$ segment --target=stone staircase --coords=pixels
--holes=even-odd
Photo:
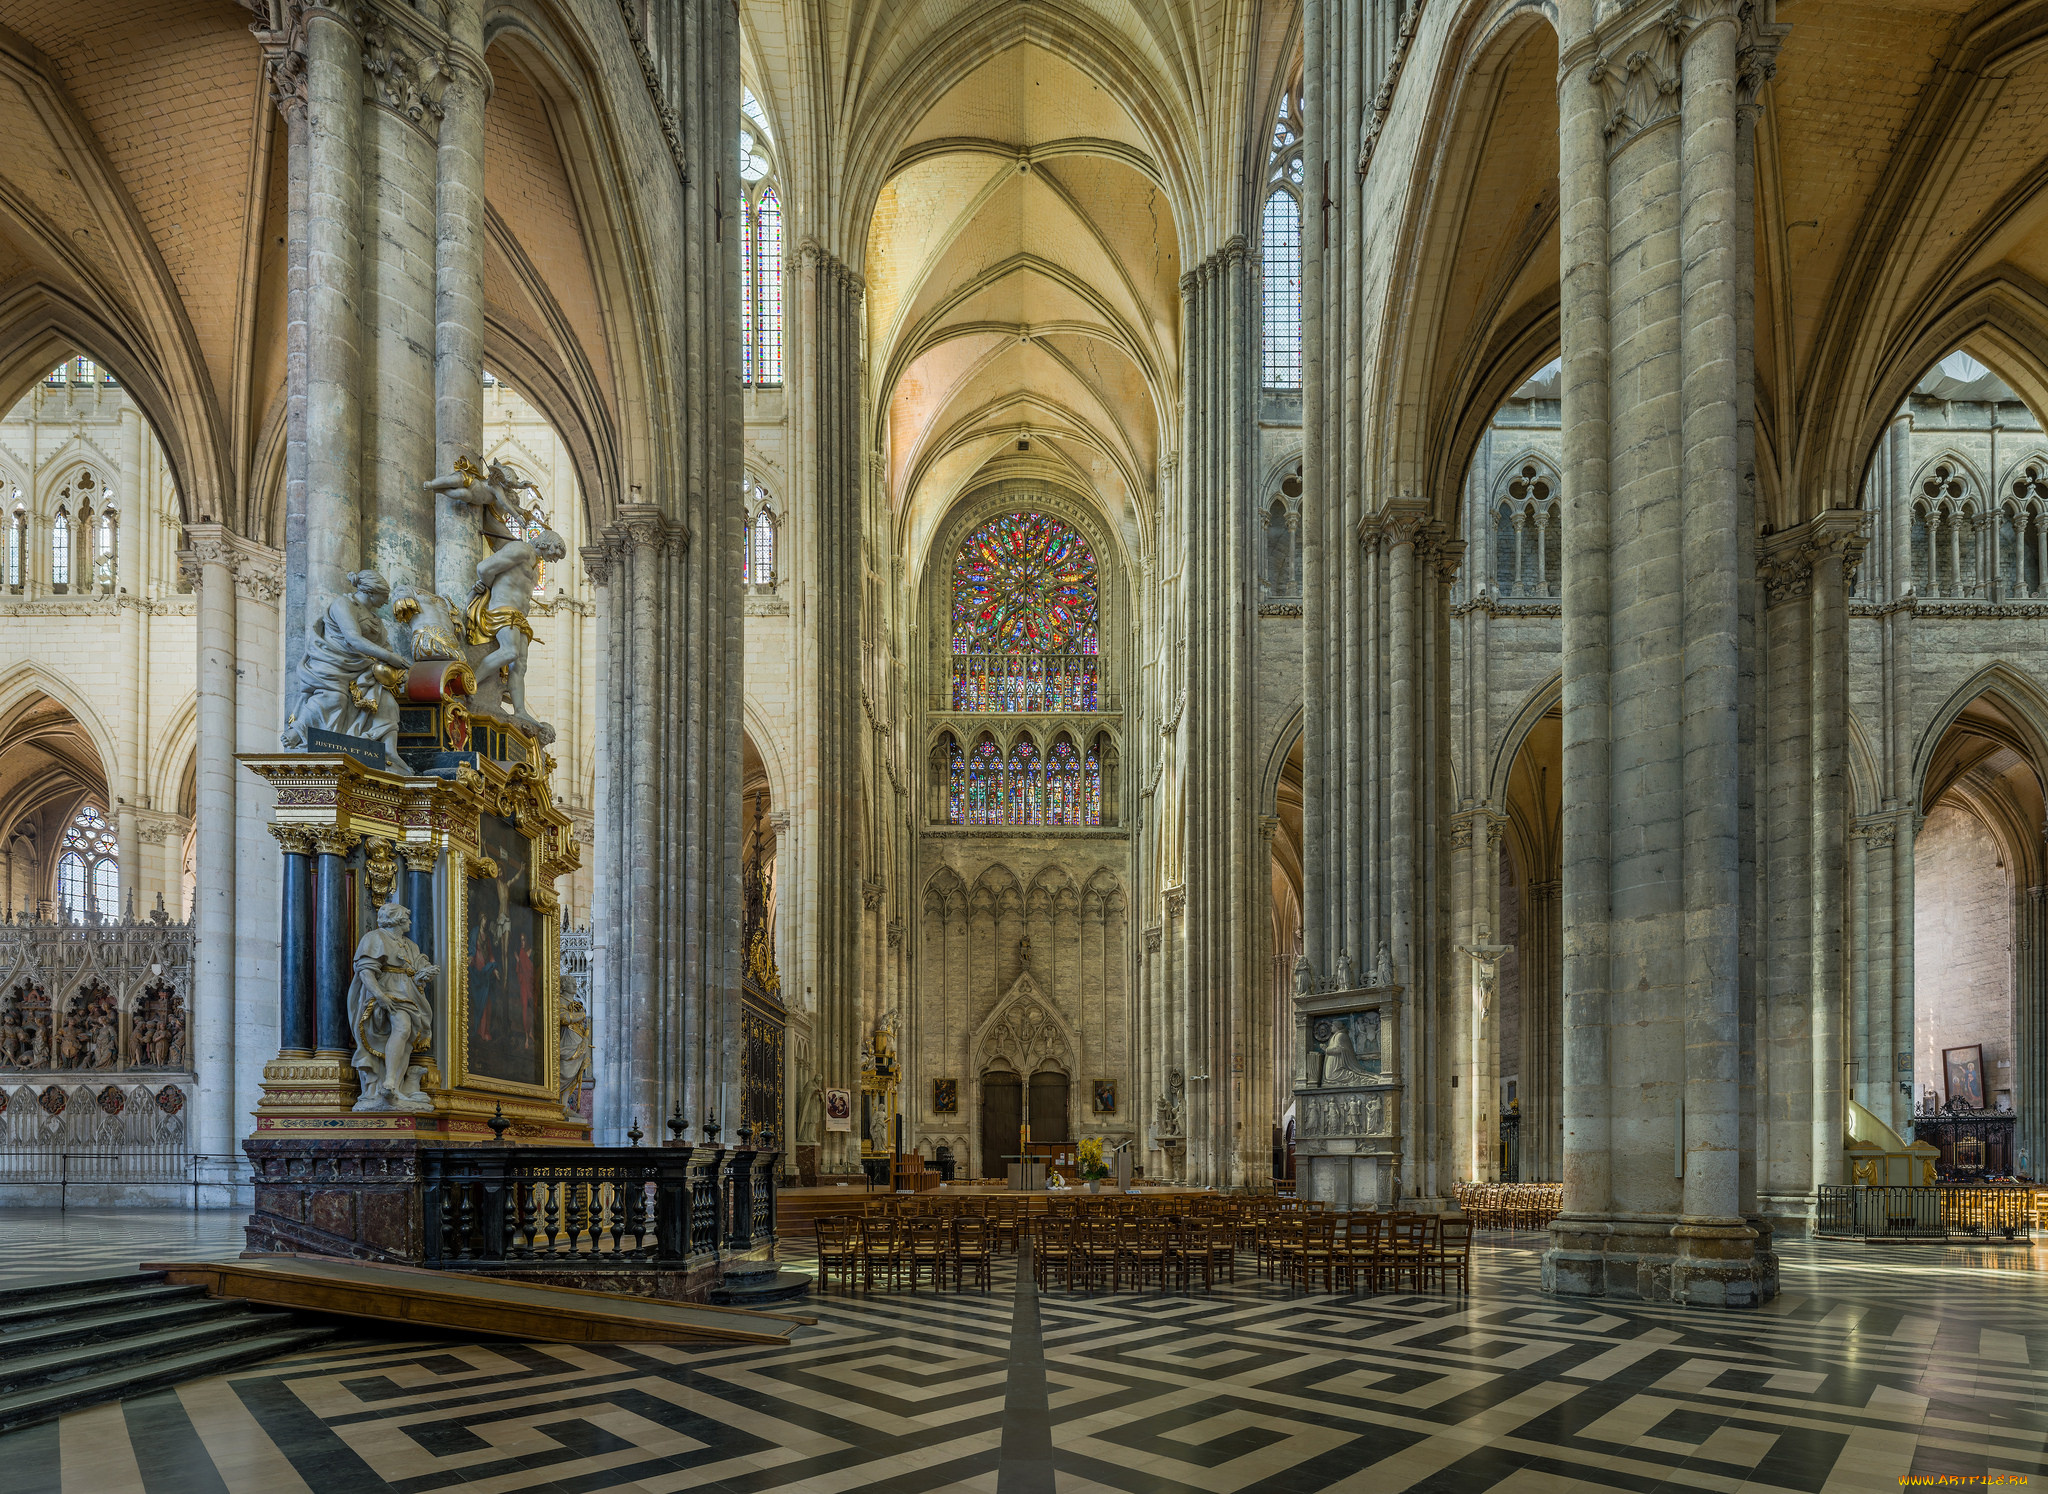
[[[53,1418],[71,1410],[152,1392],[195,1378],[239,1368],[301,1349],[333,1336],[334,1329],[310,1325],[290,1314],[258,1311],[240,1300],[210,1298],[202,1287],[171,1285],[162,1272],[131,1273],[0,1292],[0,1433]]]

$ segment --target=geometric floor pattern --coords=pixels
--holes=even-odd
[[[1255,1490],[1542,1494],[1892,1490],[1910,1482],[1949,1489],[2005,1488],[2048,1475],[2048,1242],[2039,1248],[1784,1246],[1781,1297],[1754,1314],[1562,1302],[1541,1295],[1533,1236],[1481,1244],[1469,1297],[1298,1294],[1256,1277],[1249,1260],[1212,1294],[1040,1295],[1005,1261],[992,1293],[820,1295],[805,1309],[819,1319],[783,1349],[353,1340],[0,1438],[0,1489],[64,1494],[416,1494],[441,1489],[509,1494],[976,1490],[996,1494]]]

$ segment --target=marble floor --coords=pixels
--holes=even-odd
[[[1559,1302],[1540,1294],[1534,1235],[1482,1243],[1470,1297],[1303,1295],[1259,1279],[1245,1258],[1238,1282],[1205,1296],[1041,1294],[1006,1261],[992,1292],[816,1297],[816,1323],[783,1349],[541,1345],[352,1337],[297,1356],[0,1438],[0,1489],[13,1494],[360,1494],[455,1489],[493,1494],[974,1490],[1003,1494],[1243,1490],[1559,1494],[2011,1488],[2048,1473],[2048,1248],[1787,1246],[1780,1299],[1751,1315]],[[21,1219],[0,1211],[0,1260],[96,1258],[108,1232],[156,1257],[202,1243],[215,1216]]]

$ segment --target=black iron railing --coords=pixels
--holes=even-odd
[[[1827,1238],[1915,1240],[1943,1240],[1954,1237],[1988,1237],[1996,1233],[2010,1239],[2031,1233],[2041,1216],[2040,1191],[2023,1186],[1860,1186],[1824,1185],[1818,1189],[1815,1234]]]
[[[432,1150],[422,1154],[423,1264],[452,1270],[473,1267],[558,1269],[565,1266],[685,1270],[717,1260],[722,1251],[743,1251],[774,1240],[774,1153],[705,1148],[599,1148],[486,1146]]]

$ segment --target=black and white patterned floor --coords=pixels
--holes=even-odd
[[[1534,1236],[1482,1245],[1471,1297],[1302,1295],[1258,1278],[1245,1259],[1238,1282],[1206,1296],[1036,1294],[1006,1261],[992,1293],[821,1295],[808,1307],[820,1320],[783,1350],[353,1340],[0,1439],[0,1490],[77,1494],[336,1494],[453,1489],[507,1494],[977,1490],[997,1494],[1252,1490],[1541,1494],[1880,1490],[1912,1482],[1963,1490],[2048,1476],[2048,1241],[2036,1249],[1786,1247],[1781,1298],[1752,1315],[1562,1303],[1539,1291]]]

